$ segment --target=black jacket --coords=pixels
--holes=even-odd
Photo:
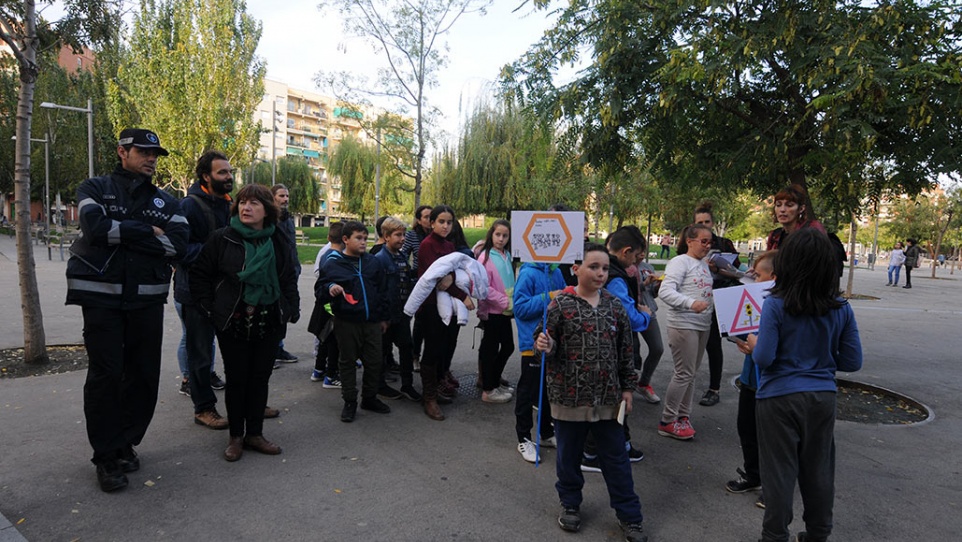
[[[184,304],[193,304],[193,300],[190,295],[189,282],[189,269],[199,255],[204,244],[215,230],[227,226],[230,216],[231,200],[211,195],[204,191],[201,181],[197,180],[188,190],[188,196],[181,200],[181,212],[189,223],[190,231],[186,252],[183,258],[176,263],[176,269],[174,277],[174,299],[178,302]],[[210,210],[214,220],[214,228],[211,229],[207,212],[190,195],[198,196]]]
[[[377,258],[365,253],[359,258],[347,256],[340,252],[331,252],[322,267],[316,290],[317,299],[322,302],[330,302],[333,313],[336,317],[353,322],[378,322],[390,320],[390,306],[385,272]],[[356,302],[351,304],[343,294],[332,298],[328,292],[332,284],[339,284]]]
[[[296,231],[293,217],[285,210],[281,216],[276,227],[283,237],[287,246],[287,251],[294,265],[296,274],[299,277],[301,273],[301,264],[298,257],[296,242]]]
[[[129,172],[119,167],[111,174],[85,180],[78,189],[77,198],[81,236],[71,247],[66,272],[68,286],[66,303],[84,306],[130,310],[166,302],[169,292],[172,260],[184,257],[188,236],[188,223],[181,213],[177,199],[153,185],[150,178]],[[165,231],[161,236],[154,235],[155,226]]]
[[[243,286],[236,274],[244,268],[246,253],[242,237],[231,226],[214,231],[191,268],[189,285],[192,298],[201,311],[208,315],[217,330],[225,330],[228,326],[236,308],[240,305],[243,292]],[[285,242],[276,231],[270,239],[274,246],[276,269],[282,294],[277,303],[278,325],[296,322],[299,318],[300,305],[296,274],[286,252]]]

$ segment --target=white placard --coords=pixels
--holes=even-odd
[[[717,289],[713,291],[714,304],[719,330],[722,336],[747,334],[757,332],[761,316],[763,301],[769,294],[768,290],[774,286],[774,281],[767,281],[726,288]]]
[[[511,234],[512,257],[524,262],[549,263],[572,263],[582,260],[584,247],[583,238],[585,220],[583,212],[523,211],[511,211]]]

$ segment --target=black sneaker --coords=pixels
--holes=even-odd
[[[376,397],[371,397],[362,399],[360,406],[362,409],[372,411],[381,414],[386,414],[391,412],[391,408]]]
[[[577,532],[580,530],[581,522],[580,513],[578,508],[562,506],[562,511],[558,519],[559,526],[564,530],[570,532]]]
[[[211,384],[211,388],[215,390],[223,390],[226,386],[226,382],[215,372],[211,372],[210,377]]]
[[[277,352],[275,360],[280,362],[287,363],[294,363],[298,362],[299,358],[291,354],[282,348],[279,348]]]
[[[758,497],[755,503],[755,506],[759,508],[764,509],[766,508],[766,506],[764,498],[763,493],[760,492]]]
[[[341,413],[341,421],[347,423],[353,422],[355,418],[358,405],[356,401],[345,402],[345,403]]]
[[[190,390],[189,381],[187,378],[183,378],[179,389],[179,393],[188,397],[191,397]]]
[[[140,467],[140,462],[135,451],[131,445],[128,445],[121,449],[118,455],[118,463],[120,468],[123,473],[128,473],[137,471]]]
[[[644,533],[642,523],[633,523],[619,522],[624,534],[626,542],[647,542],[648,538]]]
[[[628,453],[629,461],[633,463],[642,461],[645,457],[642,451],[633,447],[630,443],[626,443],[628,449]]]
[[[598,473],[602,472],[600,466],[599,460],[597,456],[588,456],[583,454],[582,458],[581,467],[580,467],[582,472],[587,472]]]
[[[385,386],[380,387],[377,393],[378,397],[388,400],[397,400],[402,398],[403,396],[401,392],[389,386],[385,385]]]
[[[128,479],[124,474],[117,460],[111,459],[100,461],[96,466],[97,477],[101,489],[105,492],[109,492],[124,488],[128,485]]]
[[[410,401],[415,402],[422,402],[422,395],[418,392],[415,389],[412,385],[407,385],[400,388],[400,392],[404,398]]]
[[[728,481],[725,485],[726,490],[732,493],[742,493],[752,491],[756,491],[761,489],[761,485],[760,481],[754,481],[748,480],[745,472],[740,467],[737,471],[739,475],[738,479]]]
[[[720,399],[720,396],[718,392],[711,390],[707,390],[699,402],[700,405],[705,406],[713,406],[719,403]]]

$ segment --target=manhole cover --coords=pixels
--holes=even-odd
[[[837,379],[838,392],[837,397],[837,420],[868,424],[895,425],[908,425],[931,421],[935,415],[930,408],[916,400],[888,389],[860,382],[841,379]],[[740,382],[736,376],[731,383],[736,389],[740,389]]]

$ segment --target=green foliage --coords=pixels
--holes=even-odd
[[[517,107],[484,105],[478,107],[467,121],[456,150],[447,149],[440,154],[431,175],[439,184],[441,199],[463,214],[483,213],[504,216],[513,209],[543,209],[562,198],[583,202],[591,188],[582,176],[564,175],[564,168],[555,168],[556,150],[553,131],[528,112]]]
[[[258,145],[260,126],[253,121],[253,113],[263,94],[264,61],[255,55],[261,32],[261,24],[248,14],[244,0],[141,0],[139,13],[135,13],[130,41],[126,44],[115,43],[113,51],[108,51],[106,64],[108,105],[116,133],[128,126],[141,126],[155,130],[172,155],[158,162],[157,180],[184,193],[191,182],[196,159],[208,149],[218,149],[226,154],[234,166],[242,167],[248,165]]]
[[[409,2],[396,2],[389,0],[327,0],[318,6],[323,10],[330,6],[337,10],[344,22],[346,33],[363,38],[375,47],[385,64],[379,69],[376,82],[372,84],[365,79],[349,72],[331,73],[319,72],[316,77],[318,84],[332,87],[336,96],[346,102],[370,106],[369,97],[387,98],[394,101],[400,114],[409,115],[414,119],[411,160],[397,160],[411,164],[412,168],[406,172],[414,179],[414,207],[420,205],[423,163],[433,121],[438,111],[429,105],[428,92],[437,86],[437,75],[447,62],[443,37],[463,14],[475,11],[483,11],[489,0],[416,0]]]
[[[383,151],[379,159],[376,147],[349,136],[342,140],[334,150],[327,171],[341,181],[341,210],[360,216],[362,220],[366,217],[373,217],[375,211],[376,191],[376,166],[380,159],[381,167],[380,203],[378,211],[381,215],[403,213],[410,200],[404,195],[410,191],[407,180],[395,166],[395,155]],[[391,138],[386,136],[385,141],[390,145]]]
[[[885,233],[888,240],[904,240],[911,237],[918,240],[920,246],[925,248],[931,253],[938,252],[942,241],[957,243],[959,229],[962,225],[962,190],[956,185],[946,192],[936,191],[923,194],[915,198],[899,198],[893,201],[889,209],[890,221],[881,228]],[[943,240],[943,235],[952,232],[947,239]]]
[[[316,175],[308,163],[302,158],[294,156],[285,156],[277,159],[276,183],[286,185],[290,196],[289,212],[293,214],[318,214],[321,198],[321,187]]]
[[[777,0],[773,2],[708,0],[633,2],[622,0],[572,0],[559,9],[557,23],[521,60],[503,69],[502,78],[506,90],[550,119],[562,119],[567,141],[579,146],[586,162],[597,168],[625,168],[643,159],[656,180],[689,188],[712,186],[749,189],[758,196],[769,196],[788,181],[806,184],[827,210],[845,217],[861,209],[866,198],[878,199],[885,190],[916,195],[939,175],[959,173],[962,97],[961,11],[956,1]],[[552,75],[562,66],[588,62],[571,83],[556,85]],[[544,9],[553,4],[542,0],[536,4]]]

